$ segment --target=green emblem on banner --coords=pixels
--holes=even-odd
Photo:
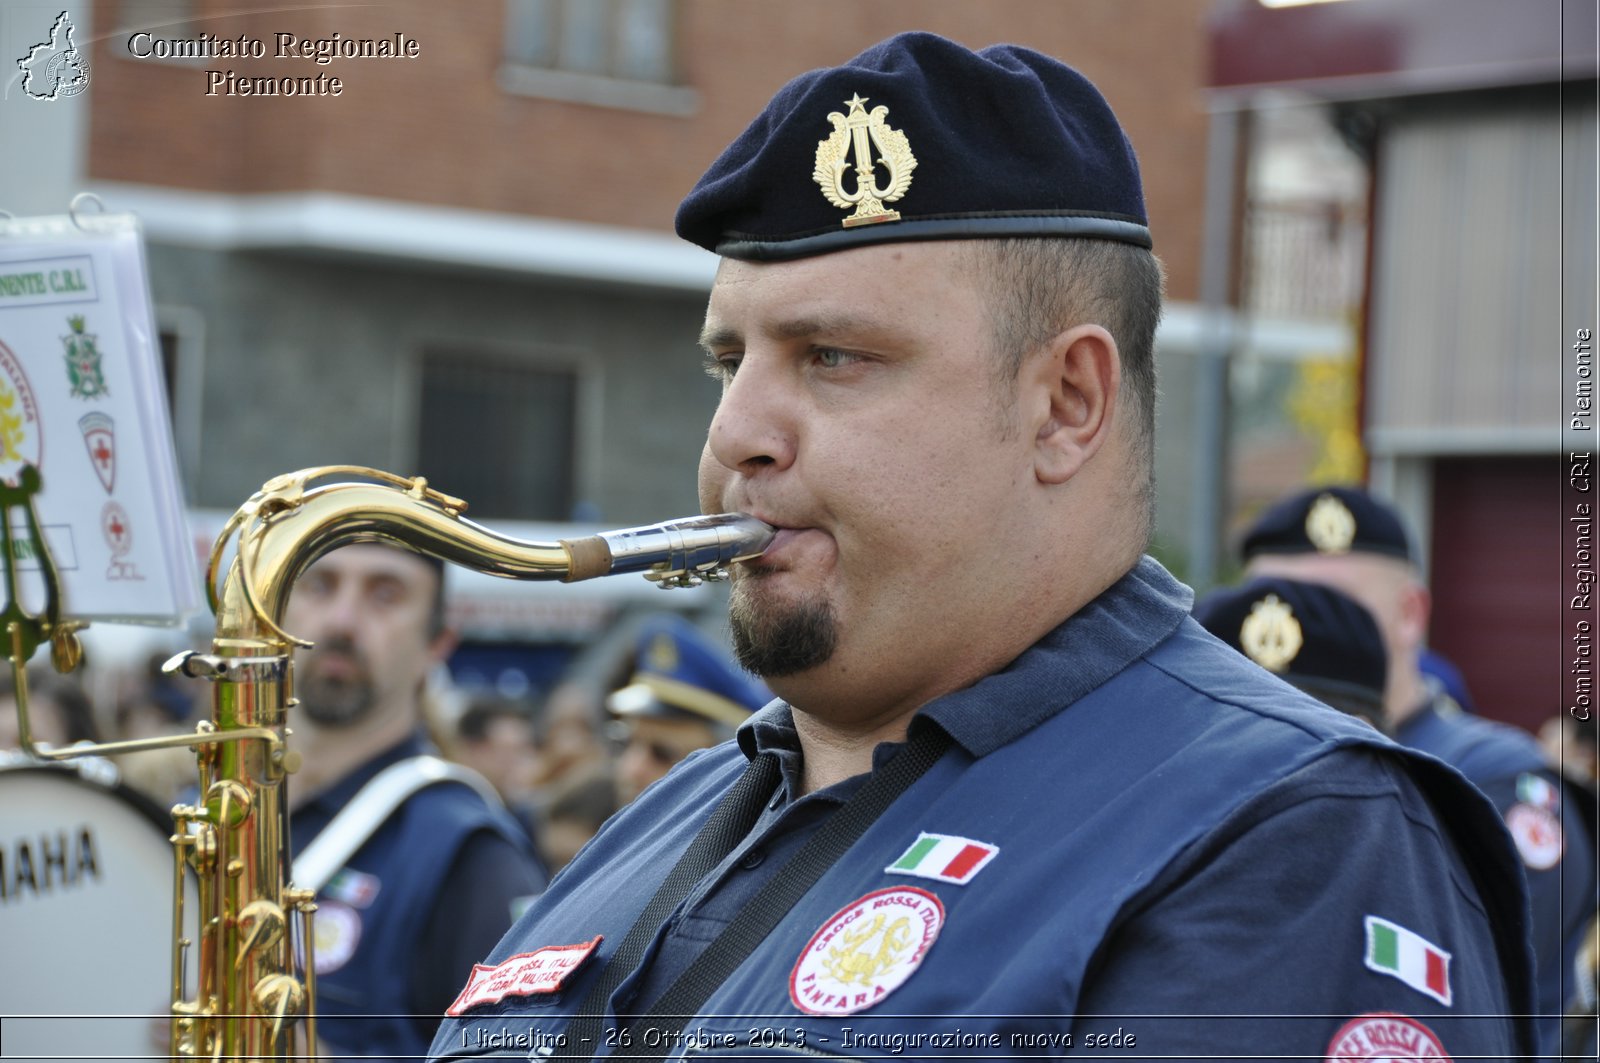
[[[101,354],[96,347],[96,336],[85,332],[85,317],[75,314],[67,320],[72,330],[70,335],[63,337],[68,374],[71,385],[70,393],[74,398],[93,399],[109,395],[101,367]]]

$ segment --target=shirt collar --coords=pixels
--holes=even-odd
[[[364,785],[385,768],[404,759],[431,752],[431,747],[422,732],[417,732],[369,760],[308,801],[304,807],[308,809],[325,806],[334,810],[343,807]]]
[[[1118,581],[1020,655],[1010,665],[968,687],[931,701],[917,713],[941,727],[975,759],[997,750],[1063,710],[1116,675],[1166,639],[1177,629],[1192,607],[1193,593],[1148,555]],[[790,706],[778,699],[752,716],[738,731],[738,742],[747,756],[774,750],[781,757],[798,754],[799,746]]]

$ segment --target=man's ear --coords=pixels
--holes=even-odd
[[[450,627],[443,627],[429,639],[427,653],[431,663],[436,664],[442,663],[448,659],[459,643],[459,633]]]
[[[1035,471],[1040,483],[1057,484],[1066,482],[1090,459],[1110,435],[1120,384],[1120,358],[1114,338],[1099,325],[1078,325],[1058,335],[1024,364],[1033,394],[1036,398]]]
[[[1431,620],[1431,592],[1418,580],[1413,578],[1408,580],[1399,597],[1398,621],[1400,625],[1400,635],[1407,645],[1420,649],[1425,645]]]

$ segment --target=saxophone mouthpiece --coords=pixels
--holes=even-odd
[[[663,588],[697,586],[703,581],[727,579],[729,565],[761,555],[772,542],[777,529],[745,514],[722,514],[682,519],[649,526],[612,531],[581,539],[561,541],[572,559],[566,582],[619,573],[641,573]]]

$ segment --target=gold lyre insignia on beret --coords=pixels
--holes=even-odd
[[[830,203],[841,210],[856,210],[842,222],[847,227],[899,220],[900,214],[883,206],[902,199],[909,187],[913,171],[917,164],[905,135],[884,123],[889,109],[882,104],[867,112],[864,105],[867,101],[857,93],[846,102],[850,109],[848,116],[834,111],[827,116],[835,131],[819,143],[816,152],[813,177]],[[852,148],[854,152],[856,178],[854,191],[846,191],[843,177]],[[888,173],[888,185],[879,187],[875,179],[874,145]]]
[[[1354,540],[1356,531],[1356,520],[1346,505],[1333,494],[1323,494],[1317,498],[1308,511],[1305,522],[1305,528],[1308,539],[1319,552],[1327,554],[1342,554],[1348,552]]]
[[[1272,593],[1255,603],[1240,628],[1240,644],[1248,657],[1270,671],[1281,672],[1296,656],[1303,645],[1303,632],[1290,607]]]

